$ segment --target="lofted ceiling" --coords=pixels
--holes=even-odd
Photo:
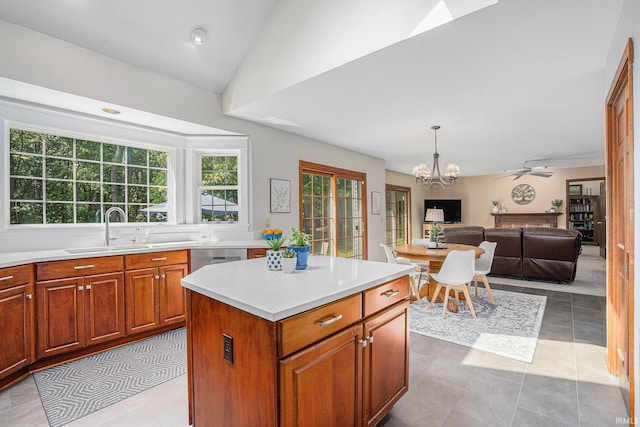
[[[0,0],[0,19],[222,95],[225,114],[263,124],[384,159],[387,169],[409,174],[414,164],[424,162],[430,165],[434,147],[432,125],[439,125],[438,146],[442,161],[459,163],[463,176],[490,174],[518,168],[523,160],[529,166],[572,167],[604,164],[603,112],[607,86],[602,72],[623,0],[375,0],[182,0],[93,1],[75,0]],[[197,47],[188,40],[191,28],[202,25],[208,33],[206,44]],[[58,107],[69,108],[61,95]]]

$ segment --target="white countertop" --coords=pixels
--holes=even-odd
[[[413,270],[414,266],[322,256],[310,256],[307,269],[285,274],[281,271],[268,271],[265,258],[205,266],[182,279],[182,286],[199,293],[270,321],[276,321],[309,310],[406,275]]]
[[[92,258],[105,256],[162,251],[167,250],[192,249],[237,248],[268,248],[265,239],[259,239],[257,240],[232,240],[210,241],[208,240],[154,243],[148,245],[120,246],[113,247],[109,250],[96,252],[82,252],[70,253],[63,249],[41,250],[35,250],[15,252],[0,252],[0,268],[15,266],[28,263],[71,259]]]

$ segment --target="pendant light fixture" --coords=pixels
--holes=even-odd
[[[435,150],[433,157],[433,165],[431,171],[425,163],[421,163],[413,168],[412,173],[415,177],[417,183],[423,186],[427,190],[435,186],[439,186],[444,190],[453,188],[455,181],[460,174],[460,168],[457,164],[451,163],[447,165],[443,174],[441,174],[439,164],[439,155],[437,145],[437,131],[441,126],[435,125],[430,128],[434,130]]]

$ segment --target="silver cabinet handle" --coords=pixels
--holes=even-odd
[[[88,269],[93,268],[96,266],[94,265],[82,265],[78,266],[74,266],[73,268],[76,270]]]
[[[86,290],[90,290],[91,289],[91,285],[86,285],[85,288]]]
[[[160,276],[159,275],[155,275],[154,278],[155,280],[156,278],[156,280],[160,278]]]
[[[166,276],[165,274],[161,274],[160,277],[161,278],[163,279],[167,277]]]
[[[372,336],[367,337],[365,338],[369,344],[373,344],[374,340],[374,337]]]
[[[358,343],[362,348],[366,347],[368,343],[366,339],[362,339],[358,341]]]
[[[12,275],[8,275],[10,276],[0,277],[0,281],[3,281],[12,279],[15,277]]]
[[[84,287],[82,286],[78,286],[78,290],[81,291],[85,290],[84,289]]]
[[[315,321],[320,324],[321,328],[332,324],[342,319],[342,314],[338,314],[340,315],[331,315],[328,319],[324,320],[321,320]]]
[[[32,299],[33,297],[33,295],[31,294],[26,294],[26,298],[28,299]]]
[[[401,291],[397,290],[390,290],[381,294],[388,298],[393,296],[399,293]]]
[[[163,261],[167,260],[167,257],[159,257],[155,258],[152,258],[151,261]]]

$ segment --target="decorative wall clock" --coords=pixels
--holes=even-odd
[[[523,205],[527,204],[534,200],[535,196],[535,191],[533,187],[527,184],[520,184],[513,188],[511,193],[511,197],[514,202],[518,204]]]

